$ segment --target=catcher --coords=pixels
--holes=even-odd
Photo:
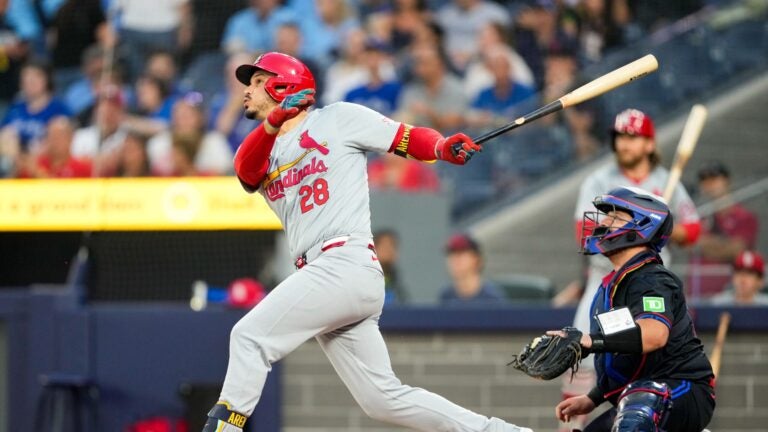
[[[511,364],[516,368],[536,378],[553,379],[569,369],[575,370],[583,356],[593,352],[598,384],[587,394],[565,399],[555,407],[556,418],[567,423],[571,417],[589,413],[606,400],[614,406],[586,426],[583,432],[634,431],[701,432],[711,419],[715,405],[712,368],[695,333],[693,322],[688,314],[681,281],[663,266],[659,253],[669,238],[673,223],[669,208],[660,198],[637,188],[621,187],[597,197],[592,203],[598,211],[584,212],[584,227],[581,238],[582,253],[606,255],[615,269],[606,275],[592,302],[591,313],[591,334],[587,335],[572,327],[548,332],[527,345]]]

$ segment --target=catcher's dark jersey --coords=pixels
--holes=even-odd
[[[595,355],[595,366],[598,376],[598,385],[607,399],[614,403],[625,386],[630,382],[639,379],[649,379],[653,380],[670,379],[683,380],[678,388],[671,389],[673,399],[689,391],[691,381],[706,383],[713,375],[709,361],[704,353],[702,343],[696,336],[692,320],[688,313],[681,282],[675,275],[664,267],[658,255],[648,252],[644,252],[635,256],[620,269],[607,275],[595,296],[591,308],[592,314],[591,333],[599,332],[596,315],[613,309],[628,307],[635,320],[647,318],[655,319],[665,324],[671,331],[666,345],[661,349],[645,354],[625,354],[603,353]]]

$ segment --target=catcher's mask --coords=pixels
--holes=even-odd
[[[606,194],[596,197],[593,203],[597,211],[584,211],[581,238],[582,248],[580,252],[587,255],[602,254],[609,255],[622,249],[635,246],[646,245],[652,248],[657,254],[666,244],[673,228],[673,219],[668,207],[660,197],[651,194],[641,189],[630,187],[621,187],[611,190]],[[612,223],[607,223],[606,218],[616,218],[610,213],[620,211],[629,214],[629,219],[621,226],[611,228]]]
[[[316,84],[312,73],[306,65],[294,57],[278,52],[269,52],[259,56],[253,64],[240,65],[236,70],[235,74],[237,79],[246,86],[250,85],[252,75],[257,71],[262,70],[274,74],[265,82],[265,91],[277,102],[282,102],[286,95],[292,94],[305,89],[316,89]]]

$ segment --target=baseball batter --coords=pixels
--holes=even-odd
[[[306,111],[314,102],[315,80],[305,65],[290,56],[275,52],[262,55],[251,65],[241,65],[236,72],[237,78],[247,86],[244,92],[245,116],[263,121],[242,143],[235,157],[235,171],[247,192],[260,192],[282,221],[298,271],[279,284],[266,298],[237,323],[231,332],[229,365],[219,401],[209,413],[204,432],[240,432],[258,402],[270,366],[314,336],[358,404],[370,417],[421,431],[531,431],[500,420],[476,414],[430,392],[402,384],[394,374],[378,322],[384,300],[384,277],[372,242],[365,152],[388,152],[425,161],[443,160],[456,164],[464,164],[481,148],[463,133],[445,138],[435,130],[398,123],[362,106],[338,102],[321,109]]]
[[[615,153],[616,163],[603,166],[586,178],[581,187],[575,212],[576,233],[580,236],[582,232],[583,213],[593,209],[592,201],[597,197],[616,187],[626,186],[639,188],[661,196],[666,186],[668,171],[659,164],[659,158],[656,148],[654,124],[650,116],[636,109],[627,109],[617,115],[614,122],[611,144]],[[693,244],[700,233],[700,221],[693,202],[683,186],[678,182],[670,203],[675,222],[671,236],[671,240],[681,245]],[[589,266],[584,292],[578,305],[574,322],[574,326],[585,333],[589,333],[591,317],[589,313],[591,302],[604,276],[613,270],[610,260],[602,255],[598,254],[589,256]],[[565,382],[563,389],[564,397],[568,397],[588,391],[594,384],[594,372],[591,359],[581,363],[581,368],[574,380]],[[668,253],[666,249],[662,251],[662,259],[668,263]]]

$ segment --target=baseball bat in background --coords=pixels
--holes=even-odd
[[[707,117],[707,110],[703,105],[697,104],[692,107],[684,127],[676,152],[675,158],[671,167],[670,172],[663,195],[666,202],[669,203],[673,195],[675,188],[681,177],[682,173],[696,146]]]
[[[722,353],[731,317],[730,312],[721,312],[719,324],[710,360],[713,372],[716,380],[719,376],[719,369],[720,371]]]
[[[625,84],[640,78],[658,69],[658,61],[653,55],[649,54],[597,78],[550,103],[517,119],[513,122],[494,130],[474,139],[474,143],[481,144],[500,135],[537,119],[596,97]]]

